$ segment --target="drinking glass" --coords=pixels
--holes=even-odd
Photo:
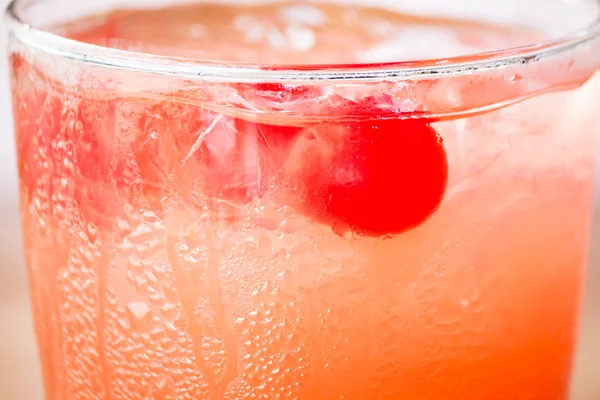
[[[228,399],[368,400],[373,399],[567,399],[592,219],[596,142],[600,121],[600,2],[589,0],[369,1],[328,1],[317,3],[232,1],[228,2],[14,0],[7,9],[12,92],[20,185],[20,204],[32,305],[47,400]]]

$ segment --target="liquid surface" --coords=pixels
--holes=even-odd
[[[439,80],[348,85],[326,82],[308,85],[189,82],[172,77],[151,76],[36,59],[25,51],[11,55],[22,212],[33,305],[48,400],[240,400],[244,399],[335,400],[546,400],[567,398],[575,325],[591,215],[595,135],[600,125],[597,109],[600,82],[592,67],[564,73],[561,66],[533,67],[517,77],[506,70]],[[426,20],[377,10],[288,4],[268,7],[197,5],[154,11],[121,11],[73,23],[59,30],[78,40],[121,48],[228,61],[284,63],[349,62],[420,57],[424,48],[432,57],[529,43],[532,33],[455,21]],[[509,98],[515,103],[471,112],[475,105],[499,104]],[[526,100],[531,86],[542,89]],[[454,106],[461,112],[443,114]]]
[[[542,36],[529,30],[484,25],[473,22],[423,18],[378,8],[339,6],[325,4],[285,2],[273,5],[222,5],[211,3],[185,5],[159,10],[125,10],[87,19],[58,30],[78,40],[109,47],[172,56],[180,56],[215,61],[267,64],[343,64],[399,61],[449,57],[515,47],[534,43]],[[88,29],[96,24],[97,29]]]

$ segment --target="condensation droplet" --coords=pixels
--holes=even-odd
[[[170,320],[174,321],[180,318],[180,311],[177,305],[170,303],[166,303],[168,304],[164,304],[161,308],[161,314],[166,318]]]
[[[128,316],[131,329],[138,332],[145,332],[150,330],[152,326],[152,312],[150,308],[146,303],[140,302],[132,302],[127,305],[127,316]]]

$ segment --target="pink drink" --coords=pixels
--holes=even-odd
[[[206,3],[160,9],[118,11],[53,26],[51,32],[106,48],[81,47],[12,25],[11,63],[23,223],[33,305],[47,400],[228,399],[368,400],[373,399],[566,399],[590,228],[600,85],[600,41],[589,32],[567,41],[560,52],[556,43],[494,55],[476,55],[434,64],[428,61],[384,65],[390,61],[447,57],[526,45],[547,39],[545,33],[530,29],[404,14],[389,10],[295,3],[230,7]],[[438,67],[444,74],[405,72]],[[374,80],[374,70],[399,72]],[[271,65],[243,69],[236,62]],[[474,68],[460,68],[466,62],[479,62]],[[430,47],[417,40],[428,34]],[[111,52],[108,48],[147,54]],[[320,79],[297,79],[314,73]],[[205,75],[189,73],[198,67]]]

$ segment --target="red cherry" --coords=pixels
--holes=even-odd
[[[348,124],[329,124],[307,129],[298,140],[287,163],[291,181],[300,195],[301,208],[315,219],[334,225],[342,224],[359,233],[373,236],[398,233],[419,225],[435,211],[440,203],[446,187],[448,166],[442,140],[427,120],[419,119],[391,120],[374,120]]]

